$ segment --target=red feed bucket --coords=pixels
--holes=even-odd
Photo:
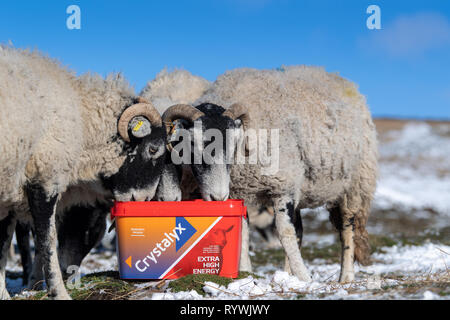
[[[117,248],[120,277],[124,279],[175,279],[190,274],[213,274],[233,278],[237,277],[241,245],[241,220],[246,214],[246,208],[242,200],[215,201],[209,202],[200,200],[177,202],[117,202],[110,212],[116,222],[117,240]]]

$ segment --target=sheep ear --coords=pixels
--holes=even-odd
[[[244,130],[243,122],[239,119],[236,120],[234,120],[236,125],[236,128],[232,131],[234,131],[234,140],[238,149],[245,143],[245,149],[248,154],[248,139],[243,140],[245,135],[243,130]]]
[[[167,138],[169,142],[177,141],[179,140],[178,136],[180,135],[180,130],[185,128],[184,127],[183,120],[175,120],[172,124],[172,126],[168,134]]]
[[[130,129],[132,135],[136,138],[142,138],[150,134],[151,132],[151,125],[150,121],[146,118],[142,116],[137,116],[132,119],[129,124],[129,131]]]

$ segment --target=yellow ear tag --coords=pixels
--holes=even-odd
[[[171,135],[175,134],[177,130],[175,125],[172,124],[172,129],[171,127],[170,135]]]
[[[143,121],[139,121],[135,127],[133,129],[134,132],[138,131],[142,126],[143,125]]]

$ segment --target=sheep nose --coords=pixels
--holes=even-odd
[[[130,201],[139,201],[143,202],[144,201],[149,201],[146,199],[150,198],[145,195],[137,195],[133,194],[132,196],[132,200]]]
[[[224,201],[228,200],[229,194],[230,193],[226,193],[226,194],[219,195],[215,194],[211,194],[211,197],[213,201]]]

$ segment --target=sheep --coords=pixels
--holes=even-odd
[[[192,75],[189,71],[181,69],[176,69],[169,73],[166,69],[162,69],[153,80],[149,81],[140,94],[141,97],[151,102],[162,115],[165,112],[167,108],[175,104],[190,104],[192,103],[202,96],[211,85],[209,81],[199,76]]]
[[[89,189],[82,185],[75,187],[70,187],[69,191],[65,192],[57,207],[58,255],[63,277],[67,275],[66,270],[69,265],[79,265],[92,248],[100,241],[104,234],[106,217],[111,205],[100,195],[93,196]],[[165,111],[167,107],[176,102],[182,102],[191,103],[203,94],[210,85],[208,81],[200,77],[191,75],[187,70],[175,70],[169,73],[164,68],[155,79],[149,82],[142,92],[140,96],[150,101],[159,110]],[[181,201],[181,190],[178,185],[181,175],[178,168],[168,163],[164,167],[154,200],[165,201]],[[16,233],[21,235],[18,241],[18,248],[28,246],[27,250],[21,250],[22,263],[24,271],[23,278],[23,283],[27,285],[32,265],[29,244],[29,229],[25,231],[19,223],[16,228]],[[36,265],[30,281],[30,288],[37,289],[42,284],[43,276],[40,271],[41,267]],[[167,158],[166,162],[171,160]]]
[[[202,96],[211,85],[210,82],[185,70],[175,70],[169,73],[165,68],[157,76],[154,80],[150,81],[140,94],[140,96],[152,102],[162,115],[170,106],[177,104],[192,104]],[[201,198],[201,193],[198,187],[198,184],[192,173],[190,166],[174,166],[169,156],[166,162],[157,192],[157,200],[164,201],[170,201],[189,200],[197,198]],[[273,211],[267,210],[259,210],[263,208],[248,207],[248,221],[243,219],[243,237],[244,241],[249,238],[248,231],[248,223],[251,225],[267,239],[269,246],[274,247],[279,246],[279,241],[274,236],[272,231],[265,226],[273,223]],[[243,262],[250,260],[247,256],[248,248],[244,245],[242,264],[241,267],[242,271],[248,271],[248,263]],[[175,186],[180,185],[180,190]],[[164,192],[160,191],[164,188]]]
[[[163,167],[166,135],[159,113],[149,102],[137,97],[121,75],[111,75],[104,79],[97,75],[89,74],[77,77],[58,63],[38,53],[3,46],[0,55],[0,105],[1,110],[0,125],[0,175],[2,182],[0,186],[0,298],[7,299],[9,295],[5,287],[5,273],[6,255],[17,220],[24,221],[30,216],[36,233],[36,266],[43,265],[49,296],[56,299],[69,299],[60,271],[56,248],[56,235],[55,210],[62,194],[71,186],[85,184],[86,190],[113,198],[119,201],[148,200],[154,197]]]
[[[169,73],[166,69],[162,69],[154,79],[148,82],[144,89],[140,92],[140,97],[151,102],[162,115],[170,106],[177,104],[191,104],[196,100],[202,96],[211,85],[209,81],[201,77],[193,75],[188,70],[176,69]],[[155,200],[162,201],[179,201],[187,198],[182,196],[182,193],[187,191],[180,188],[182,177],[184,176],[182,167],[173,165],[171,160],[170,153],[167,153],[165,164],[156,195]]]
[[[185,70],[178,70],[168,73],[166,69],[159,73],[155,79],[149,82],[145,88],[141,91],[140,96],[152,102],[161,114],[165,113],[169,107],[176,105],[188,105],[192,104],[202,96],[211,86],[210,82]],[[172,163],[170,156],[166,156],[166,160],[160,184],[157,191],[157,200],[164,201],[171,201],[188,200],[193,198],[193,194],[198,188],[198,182],[193,176],[191,166],[187,165],[179,166]],[[241,256],[245,259],[241,259],[240,270],[247,271],[250,269],[248,266],[250,262],[248,254],[248,244],[249,238],[248,221],[243,218],[242,223],[243,248]],[[229,173],[224,171],[223,178],[223,182],[226,186],[229,179]],[[167,119],[168,124],[176,123],[180,126],[179,121]],[[218,195],[217,199],[225,199],[223,195]],[[211,200],[211,196],[206,196],[205,200]],[[212,128],[216,127],[213,122]],[[201,176],[197,176],[201,181]],[[205,195],[208,193],[203,191]]]
[[[197,107],[178,105],[168,108],[163,115],[163,122],[179,126],[188,130],[192,136],[196,122],[203,132],[210,128],[218,128],[223,134],[226,129],[237,129],[241,132],[236,139],[239,143],[237,150],[242,150],[245,132],[251,129],[276,129],[279,134],[279,163],[277,172],[268,174],[267,165],[259,163],[253,164],[194,164],[190,165],[205,200],[224,200],[230,197],[244,199],[247,205],[257,207],[262,205],[274,208],[276,229],[281,243],[286,253],[290,271],[301,280],[310,281],[311,277],[303,262],[297,241],[302,231],[300,210],[325,205],[330,213],[330,220],[339,232],[342,246],[340,282],[354,281],[354,259],[362,263],[369,262],[369,250],[368,235],[365,227],[376,185],[377,171],[377,141],[375,129],[364,98],[353,83],[335,74],[325,72],[321,67],[292,66],[275,70],[238,69],[227,72],[216,80],[203,96],[196,101]],[[245,247],[248,242],[248,236],[244,238],[240,270],[252,270]],[[197,141],[193,140],[206,148],[211,142],[206,140]],[[246,143],[247,149],[255,147],[250,142]],[[256,131],[257,137],[261,139],[261,132]],[[222,106],[231,106],[226,110]]]

